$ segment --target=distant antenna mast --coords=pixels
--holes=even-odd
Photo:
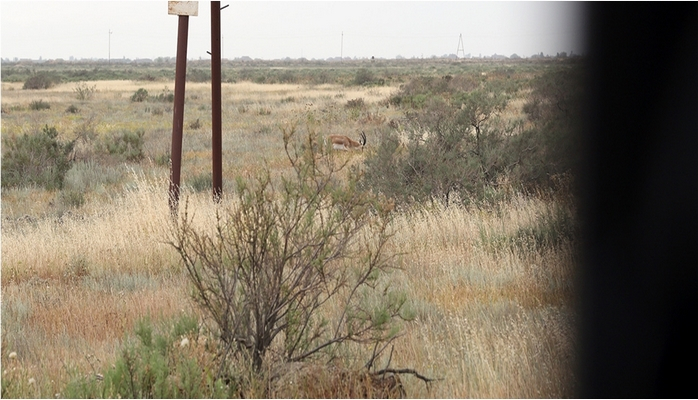
[[[464,59],[465,57],[464,48],[463,43],[462,34],[459,35],[459,41],[456,56],[457,59],[460,53],[462,53]]]
[[[109,28],[108,34],[109,32],[109,40],[108,57],[108,63],[110,63],[110,44],[111,34],[113,33]]]
[[[343,62],[343,30],[341,36],[341,40],[340,57],[340,61]]]

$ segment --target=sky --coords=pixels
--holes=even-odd
[[[498,55],[529,57],[535,54],[555,55],[559,52],[584,54],[584,5],[576,2],[428,1],[221,1],[221,6],[229,5],[221,13],[222,55],[226,60],[245,56],[267,60],[289,58],[324,59],[342,56],[353,58],[425,58],[450,54],[480,56]],[[178,16],[167,14],[167,1],[0,1],[0,58],[5,59],[103,59],[176,57]],[[187,59],[207,59],[210,48],[210,1],[198,1],[198,16],[189,17]]]

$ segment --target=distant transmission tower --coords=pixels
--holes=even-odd
[[[465,58],[465,55],[463,43],[462,34],[459,35],[459,41],[456,56],[458,59],[459,54],[462,53],[462,57]]]

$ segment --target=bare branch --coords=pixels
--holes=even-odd
[[[420,374],[416,370],[407,368],[399,369],[390,368],[386,368],[381,370],[374,373],[376,375],[382,375],[390,373],[397,374],[410,374],[414,376],[428,384],[432,382],[437,381],[443,380],[443,378],[429,378]]]

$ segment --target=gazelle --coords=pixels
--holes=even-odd
[[[355,149],[360,147],[362,151],[366,143],[366,135],[362,130],[360,137],[360,142],[353,140],[347,136],[343,135],[329,135],[328,137],[331,142],[334,149],[347,151],[351,149]]]

